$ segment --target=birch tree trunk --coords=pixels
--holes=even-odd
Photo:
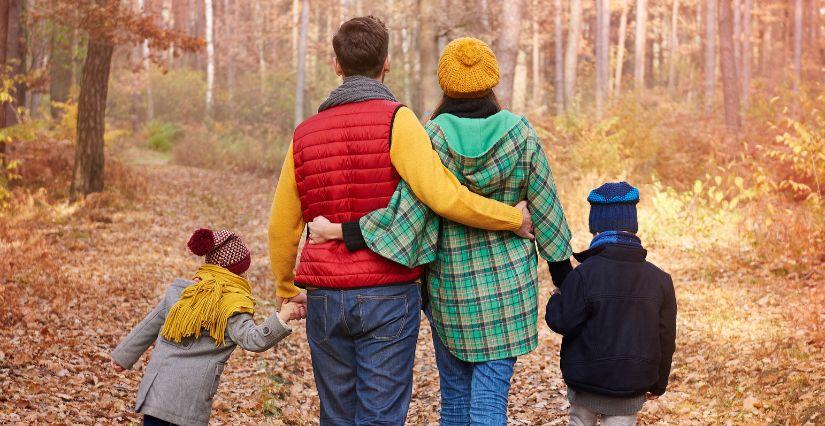
[[[595,50],[596,72],[595,85],[596,111],[597,119],[601,120],[604,115],[604,111],[608,89],[609,73],[609,38],[610,34],[609,29],[610,12],[609,7],[609,0],[596,0],[596,31]]]
[[[674,95],[676,82],[676,68],[678,57],[679,44],[678,37],[678,22],[679,0],[673,0],[671,17],[670,46],[668,82],[668,90],[671,97]]]
[[[519,48],[519,41],[522,22],[522,10],[524,0],[511,0],[502,10],[500,29],[500,34],[497,40],[495,51],[499,62],[500,72],[500,82],[496,94],[503,107],[507,108],[512,106],[513,88],[514,78]]]
[[[565,109],[569,110],[575,98],[575,87],[577,76],[578,55],[581,36],[581,23],[582,9],[581,0],[570,0],[570,13],[568,35],[568,39],[565,53],[564,70],[564,101]]]
[[[724,0],[720,3],[719,12],[719,33],[720,55],[723,89],[725,121],[728,130],[732,133],[738,132],[741,126],[740,111],[740,98],[739,91],[740,83],[737,77],[736,62],[734,49],[733,26],[733,12],[730,0]]]
[[[616,57],[616,66],[614,80],[613,98],[617,98],[621,91],[621,88],[623,76],[623,70],[625,49],[628,15],[628,0],[622,0],[622,7],[618,37]]]
[[[647,34],[646,25],[647,27],[647,0],[636,0],[636,20],[635,39],[634,62],[634,86],[635,90],[639,91],[644,87],[645,81],[645,69],[646,65],[645,60],[646,56]]]
[[[565,106],[564,87],[564,79],[563,75],[564,69],[564,59],[563,50],[564,46],[562,20],[563,9],[562,9],[561,0],[554,0],[554,86],[556,110],[559,114],[563,112]]]
[[[301,0],[300,23],[300,30],[297,57],[295,97],[295,108],[294,112],[295,116],[294,124],[296,128],[303,120],[305,95],[304,91],[305,87],[306,69],[307,44],[309,24],[309,0]]]
[[[77,130],[77,140],[71,187],[71,197],[74,201],[79,194],[86,195],[95,192],[101,192],[104,188],[104,144],[105,116],[109,77],[112,57],[114,46],[111,40],[90,37],[88,43],[86,57],[82,72],[78,105]]]
[[[716,33],[717,17],[716,19],[717,4],[717,0],[706,0],[706,12],[705,55],[705,107],[708,113],[712,108],[715,94],[716,74]]]
[[[213,98],[215,71],[214,33],[213,28],[214,21],[212,0],[204,0],[205,12],[205,38],[207,59],[206,104],[206,110],[207,120],[211,120],[213,104]]]
[[[751,75],[752,49],[751,43],[752,33],[752,0],[744,0],[743,4],[742,17],[743,29],[741,55],[741,67],[740,65],[742,86],[741,90],[742,104],[746,109],[750,103],[750,96],[749,98]]]

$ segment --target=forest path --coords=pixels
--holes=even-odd
[[[131,411],[146,357],[131,371],[119,374],[109,368],[107,354],[158,300],[174,277],[187,277],[197,268],[199,259],[187,252],[186,243],[192,229],[201,226],[232,229],[242,235],[254,254],[249,278],[259,303],[257,319],[274,311],[274,291],[268,268],[266,230],[275,178],[180,166],[153,157],[133,164],[146,188],[145,196],[116,207],[66,213],[66,220],[55,220],[27,229],[9,229],[15,257],[10,286],[21,306],[17,325],[0,330],[0,423],[27,422],[105,424],[140,420]],[[771,276],[764,273],[725,271],[724,259],[713,260],[717,265],[697,265],[684,253],[659,247],[653,250],[654,261],[675,276],[679,306],[679,340],[670,391],[662,401],[647,404],[640,419],[644,423],[661,421],[700,424],[710,417],[749,421],[802,416],[816,418],[824,413],[818,403],[824,382],[817,366],[824,365],[822,352],[809,345],[807,326],[790,334],[787,331],[819,312],[806,284],[783,282],[782,302],[770,289]],[[259,354],[236,351],[226,369],[214,406],[214,424],[317,424],[318,404],[303,321],[295,324],[295,333],[270,351]],[[545,267],[541,267],[539,348],[517,361],[509,403],[511,425],[550,425],[566,423],[565,389],[558,367],[559,339],[541,321],[550,286]],[[408,425],[432,424],[438,421],[438,384],[429,325],[422,319],[415,369],[413,396]],[[105,206],[105,194],[86,203]]]

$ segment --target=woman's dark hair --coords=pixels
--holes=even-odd
[[[481,98],[464,99],[454,98],[444,95],[430,118],[434,119],[441,114],[447,113],[464,118],[486,118],[502,110],[502,108],[494,92],[491,90]]]
[[[373,78],[379,75],[383,69],[384,63],[388,55],[389,34],[386,26],[380,19],[371,15],[364,17],[357,17],[344,22],[333,37],[333,48],[338,62],[344,72],[344,76],[361,75]]]

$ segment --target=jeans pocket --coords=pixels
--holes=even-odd
[[[359,313],[361,319],[363,332],[378,340],[393,340],[398,338],[402,334],[408,315],[408,300],[407,295],[381,296],[380,295],[358,295]]]
[[[312,295],[308,295],[306,325],[306,332],[308,337],[317,343],[322,343],[327,340],[327,295]]]

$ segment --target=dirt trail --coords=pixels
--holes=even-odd
[[[46,226],[27,230],[29,240],[40,238],[49,244],[28,249],[52,266],[34,269],[20,264],[10,282],[19,284],[23,306],[19,323],[0,332],[0,423],[34,422],[100,424],[138,422],[131,409],[146,357],[131,371],[120,375],[109,369],[105,355],[159,299],[173,278],[190,274],[198,265],[198,259],[187,252],[185,241],[196,226],[236,229],[250,245],[254,256],[249,275],[259,302],[258,319],[274,310],[274,293],[268,270],[266,228],[275,180],[225,172],[204,170],[150,161],[136,166],[148,189],[147,196],[123,208],[77,220],[56,221]],[[296,332],[273,350],[258,355],[237,350],[227,368],[215,402],[214,424],[316,424],[318,409],[303,321],[295,325]],[[559,337],[540,324],[539,349],[518,359],[509,406],[512,425],[564,424],[567,405],[558,366]],[[677,353],[674,391],[662,403],[648,404],[641,419],[644,423],[659,421],[662,416],[672,422],[703,417],[688,401],[704,389],[689,387],[693,373],[680,365],[696,343],[705,339],[713,347],[712,334],[686,325],[702,316],[707,297],[681,293],[687,286],[677,281],[680,303],[680,341],[687,342],[687,352]],[[423,319],[415,368],[415,386],[408,424],[418,425],[438,422],[438,384],[428,323]],[[55,292],[42,295],[25,287],[26,283],[47,280]],[[541,313],[549,292],[547,274],[542,272]],[[682,272],[682,277],[701,275]],[[761,296],[744,295],[753,300]]]

